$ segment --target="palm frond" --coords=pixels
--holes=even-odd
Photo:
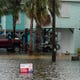
[[[39,3],[38,7],[36,7],[37,3],[36,2],[37,0],[27,0],[25,6],[25,12],[29,19],[30,17],[31,19],[31,4],[35,5],[33,6],[34,8],[33,7],[34,11],[33,9],[34,18],[35,20],[35,16],[38,20],[38,23],[39,21],[41,25],[45,26],[49,24],[50,24],[51,20],[49,14],[47,6],[49,7],[52,12],[52,7],[53,3],[51,1],[53,0],[38,0],[38,4]],[[57,16],[59,16],[60,12],[59,13],[60,4],[60,0],[56,0],[56,7],[55,11]],[[40,14],[38,16],[36,15],[37,11],[37,8],[40,8],[38,9]]]
[[[61,7],[60,2],[62,1],[60,0],[54,0],[56,1],[55,6],[55,12],[58,17],[60,14],[59,10]],[[52,8],[53,4],[52,0],[48,0],[48,6],[50,11],[52,12]]]

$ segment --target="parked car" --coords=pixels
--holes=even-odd
[[[17,52],[20,51],[20,42],[19,38],[12,39],[8,39],[4,38],[6,39],[0,39],[0,48],[6,48],[8,52],[9,51],[13,51]]]

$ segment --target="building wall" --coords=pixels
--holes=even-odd
[[[80,28],[80,17],[79,19],[80,15],[79,12],[80,14],[80,3],[76,3],[75,1],[75,3],[71,2],[63,2],[63,4],[67,4],[65,3],[69,4],[68,8],[69,6],[69,17],[56,17],[56,27],[59,28]],[[67,11],[65,8],[65,13]]]
[[[73,33],[68,29],[58,29],[57,32],[61,34],[61,36],[60,34],[58,41],[59,39],[59,43],[57,44],[60,44],[60,50],[58,50],[58,53],[64,53],[68,52],[72,54],[74,53],[74,45],[73,47],[74,43],[74,38],[73,40],[74,36],[73,38],[74,34],[75,33]]]
[[[19,16],[20,18],[20,23],[18,24],[16,24],[16,30],[24,30],[25,29],[24,22],[24,16],[25,16],[23,12],[19,14],[21,15]],[[13,20],[12,15],[7,15],[6,18],[6,29],[9,30],[13,30]]]
[[[6,28],[6,16],[4,16],[6,15],[2,16],[2,22],[3,30],[7,29]]]
[[[76,28],[74,31],[74,52],[77,52],[77,48],[80,48],[80,30]]]
[[[61,30],[61,28],[56,31],[61,34],[59,39],[59,43],[61,47],[59,51],[58,49],[58,53],[66,53],[67,50],[70,54],[76,54],[77,53],[77,49],[80,48],[80,30],[77,28],[76,27],[73,31],[73,33],[67,28],[62,28]]]
[[[25,14],[25,28],[31,29],[30,28],[30,20]],[[33,24],[33,28],[36,28],[36,24],[34,20]]]
[[[61,43],[62,43],[61,45],[62,49],[61,47],[62,51],[61,49],[62,53],[65,53],[67,51],[71,53],[72,54],[76,54],[77,48],[80,48],[80,36],[79,38],[80,34],[80,29],[79,31],[80,25],[80,13],[79,15],[80,11],[80,2],[71,2],[67,1],[69,2],[64,2],[62,3],[65,4],[67,3],[69,6],[68,5],[69,11],[68,17],[56,17],[56,27],[58,28],[62,28],[60,29],[64,28],[64,30],[62,30],[61,34],[62,32],[62,39]],[[68,30],[65,30],[66,27],[66,29],[70,28],[74,28],[74,31],[72,35]],[[68,9],[65,9],[65,13],[67,10]]]

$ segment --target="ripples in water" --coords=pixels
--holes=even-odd
[[[29,60],[0,60],[0,80],[77,80],[75,79],[80,80],[80,62],[78,61],[61,60],[60,62],[58,59],[56,63],[51,63],[51,60],[49,59],[41,59],[31,60],[27,59]],[[34,71],[33,74],[20,74],[19,71],[20,63],[33,63],[34,67]]]

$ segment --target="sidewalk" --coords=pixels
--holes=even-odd
[[[22,54],[11,54],[7,55],[9,54],[3,54],[5,55],[0,55],[0,59],[20,59],[18,60],[23,59],[51,59],[53,57],[50,55],[34,55]],[[56,59],[63,60],[65,59],[70,60],[71,58],[71,56],[69,55],[58,55],[57,54]]]

